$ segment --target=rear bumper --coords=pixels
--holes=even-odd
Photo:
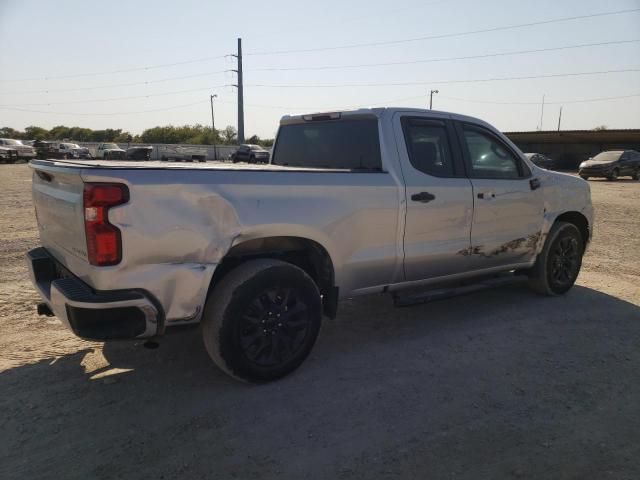
[[[140,290],[127,290],[95,291],[81,280],[71,274],[50,255],[45,248],[40,247],[27,252],[27,261],[32,283],[45,302],[56,316],[79,337],[96,340],[145,338],[161,334],[163,327],[163,314],[158,302],[147,293]]]

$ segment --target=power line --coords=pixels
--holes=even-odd
[[[471,99],[439,95],[439,98],[463,102],[486,104],[505,105],[525,105],[540,106],[540,101],[530,101],[526,102],[520,101],[501,101],[489,100]],[[545,101],[545,104],[550,105],[559,105],[581,103],[585,103],[633,98],[640,97],[640,93],[620,96],[599,97],[584,99],[565,100],[549,101]]]
[[[437,58],[398,62],[376,63],[349,65],[330,65],[311,67],[287,67],[283,68],[273,67],[253,69],[252,71],[279,71],[318,70],[341,69],[404,65],[438,62],[488,58],[494,57],[547,52],[590,47],[635,43],[640,42],[640,39],[625,40],[580,44],[556,47],[505,52],[466,56]],[[43,94],[65,92],[86,91],[120,87],[124,87],[162,83],[170,81],[211,76],[229,72],[232,70],[220,70],[210,72],[188,75],[177,76],[145,81],[111,84],[89,87],[82,87],[24,91],[2,92],[2,94]]]
[[[125,69],[121,69],[95,72],[60,75],[49,75],[42,77],[36,77],[17,79],[0,79],[0,83],[12,82],[35,81],[61,79],[79,78],[82,77],[98,76],[110,74],[126,73],[140,71],[150,70],[203,62],[220,59],[227,57],[229,55],[219,55],[221,56],[206,57],[197,59],[181,61],[170,63],[150,65]]]
[[[115,112],[101,112],[87,113],[65,112],[56,112],[36,110],[16,108],[9,108],[0,106],[1,110],[17,111],[22,112],[63,115],[84,116],[102,116],[125,115],[147,113],[171,110],[198,105],[202,105],[202,101],[186,104],[176,105],[168,107],[137,111]]]
[[[260,108],[284,110],[305,110],[309,111],[313,110],[320,111],[339,110],[372,107],[376,105],[392,105],[397,102],[402,102],[410,100],[424,100],[425,95],[414,95],[416,96],[405,97],[353,105],[343,106],[336,108],[331,107],[279,105],[251,104],[245,105],[254,108]],[[111,116],[149,113],[184,108],[197,105],[202,105],[202,100],[195,102],[154,109],[136,111],[79,113],[73,112],[46,111],[0,106],[0,110],[16,111],[23,112],[62,115],[85,116]],[[457,101],[482,104],[540,106],[540,101],[500,101],[490,100],[470,99],[440,95],[440,98]],[[640,93],[629,95],[566,100],[546,101],[545,104],[558,105],[596,102],[635,98],[640,97]],[[236,103],[232,101],[219,100],[219,103],[232,104]]]
[[[58,102],[35,103],[25,104],[8,104],[0,105],[0,107],[13,107],[36,106],[63,105],[76,104],[93,103],[134,99],[145,98],[178,94],[202,91],[225,87],[230,85],[211,85],[206,87],[183,90],[143,95],[119,97],[104,98],[98,99],[74,101]]]
[[[639,12],[640,8],[623,10],[576,16],[558,18],[512,25],[502,26],[468,31],[416,37],[396,40],[361,43],[334,46],[274,51],[262,51],[245,53],[245,56],[271,55],[275,55],[295,53],[309,53],[322,51],[337,50],[392,45],[429,40],[457,37],[508,30],[541,25],[593,18]]]
[[[0,92],[3,94],[43,94],[62,92],[66,92],[85,91],[102,89],[120,87],[125,87],[141,85],[147,85],[157,83],[161,83],[175,80],[179,80],[202,77],[217,75],[231,71],[229,70],[220,70],[211,72],[196,74],[170,77],[154,80],[125,83],[103,85],[91,87],[81,87],[58,89],[52,89],[28,91]]]
[[[500,81],[523,80],[568,77],[621,73],[640,72],[640,68],[625,69],[583,72],[574,72],[554,74],[505,77],[498,77],[474,79],[446,80],[417,81],[413,82],[370,83],[330,84],[253,84],[248,86],[254,87],[277,88],[338,88],[361,87],[398,86],[432,85],[437,84],[451,84],[476,83]]]
[[[630,69],[607,70],[601,71],[560,73],[556,74],[484,78],[477,79],[443,80],[429,80],[413,82],[369,83],[335,84],[257,84],[248,85],[253,87],[276,88],[339,88],[362,87],[397,86],[410,86],[473,83],[479,83],[497,81],[510,81],[521,80],[554,78],[609,74],[616,73],[629,73],[640,72],[640,68],[632,68]],[[103,98],[97,99],[75,101],[20,104],[5,104],[0,106],[5,107],[22,107],[79,104],[125,100],[163,96],[209,90],[216,88],[222,88],[230,85],[211,85],[205,87],[152,94],[131,96]]]
[[[452,57],[447,57],[417,60],[360,64],[338,65],[331,65],[304,67],[269,67],[253,69],[250,71],[292,71],[341,69],[360,68],[387,66],[408,65],[415,64],[476,59],[524,54],[538,53],[599,46],[603,46],[634,43],[640,42],[640,39],[624,40],[593,43],[580,44],[564,46],[525,50],[501,52],[486,54]]]

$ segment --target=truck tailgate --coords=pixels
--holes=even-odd
[[[87,251],[84,226],[83,192],[84,184],[80,174],[80,169],[74,168],[63,168],[51,166],[31,164],[34,171],[32,185],[35,210],[42,245],[65,266],[80,261],[87,262]]]

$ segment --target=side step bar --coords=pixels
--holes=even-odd
[[[496,276],[482,278],[472,283],[418,291],[416,290],[394,293],[393,298],[395,307],[406,307],[430,302],[473,293],[484,290],[498,287],[506,285],[511,285],[520,283],[524,283],[527,279],[526,275],[511,273]]]

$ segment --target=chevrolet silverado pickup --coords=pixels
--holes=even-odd
[[[500,274],[519,274],[539,293],[558,296],[568,291],[576,280],[594,221],[588,183],[574,176],[548,171],[535,166],[500,132],[482,120],[450,113],[403,108],[379,108],[282,117],[269,164],[169,164],[158,162],[33,160],[33,198],[42,246],[27,253],[32,281],[44,301],[37,306],[41,314],[55,315],[78,336],[94,340],[156,338],[174,326],[201,323],[204,344],[212,360],[225,372],[244,381],[261,382],[277,379],[296,369],[310,353],[324,317],[336,317],[339,300],[359,295],[415,289],[452,288]]]

